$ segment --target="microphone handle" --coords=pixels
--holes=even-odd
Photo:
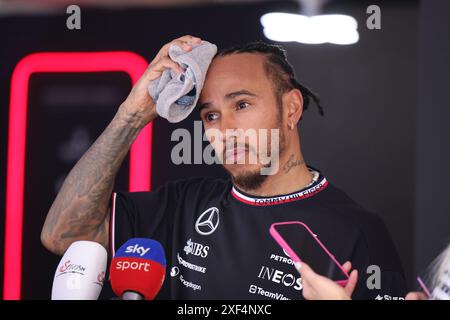
[[[145,300],[144,296],[143,296],[139,293],[132,291],[125,291],[122,296],[122,300]]]

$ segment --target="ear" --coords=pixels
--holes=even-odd
[[[303,97],[299,89],[293,89],[284,94],[282,98],[284,109],[284,119],[289,129],[293,129],[292,126],[296,127],[302,116],[303,110]]]

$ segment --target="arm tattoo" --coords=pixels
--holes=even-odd
[[[109,238],[108,231],[109,222],[108,217],[109,202],[114,183],[115,177],[131,145],[143,126],[142,121],[137,115],[128,113],[125,108],[120,108],[112,121],[100,136],[76,164],[67,177],[49,211],[42,232],[42,239],[50,239],[53,252],[62,254],[73,241],[85,239],[96,241],[107,247]]]

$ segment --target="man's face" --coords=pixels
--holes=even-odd
[[[271,129],[281,129],[281,112],[276,99],[272,82],[264,70],[264,57],[258,54],[242,53],[215,58],[209,68],[199,100],[200,114],[208,139],[225,168],[232,176],[237,185],[245,188],[252,189],[257,188],[268,175],[261,175],[261,168],[270,165],[264,160],[262,154],[270,157],[274,150],[281,155],[284,143],[283,133],[279,130],[279,141],[271,142]],[[218,139],[216,135],[208,132],[220,132],[222,138]]]

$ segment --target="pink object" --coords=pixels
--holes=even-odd
[[[281,247],[283,249],[287,252],[294,262],[302,263],[301,259],[297,255],[294,251],[281,235],[280,235],[276,229],[276,226],[285,225],[290,225],[297,224],[305,228],[311,236],[320,246],[343,273],[348,279],[334,281],[343,287],[347,284],[349,276],[348,274],[341,265],[336,259],[318,238],[305,223],[298,221],[288,221],[284,222],[273,223],[270,227],[269,232],[275,240]]]
[[[427,295],[428,299],[430,299],[431,295],[430,291],[428,289],[420,277],[417,277],[417,280],[420,286],[423,290],[426,295]]]

